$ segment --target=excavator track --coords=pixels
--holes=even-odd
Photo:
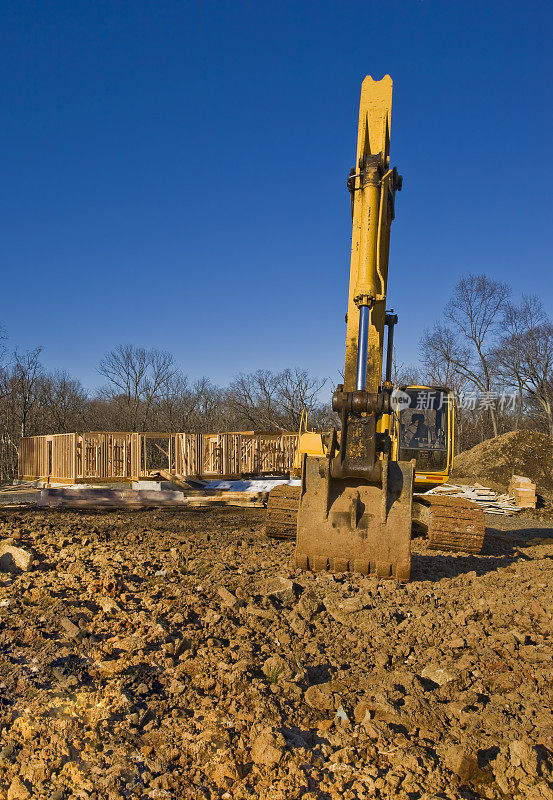
[[[485,533],[485,523],[484,512],[475,504],[465,499],[432,495],[415,495],[413,499],[413,523],[415,528],[421,529],[428,535],[429,549],[476,554],[481,552]]]
[[[413,501],[413,526],[427,534],[430,549],[476,554],[481,551],[485,532],[485,523],[483,511],[475,504],[461,498],[451,498],[432,495],[415,495]],[[269,493],[265,531],[269,538],[280,540],[294,540],[296,536],[297,516],[299,505],[301,487],[284,484],[276,487]]]
[[[269,538],[280,540],[285,539],[296,540],[297,517],[300,499],[301,487],[297,485],[281,484],[272,489],[268,496],[265,530],[266,534]]]

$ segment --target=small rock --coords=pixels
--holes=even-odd
[[[484,783],[491,782],[492,778],[490,773],[480,768],[476,758],[457,747],[453,746],[446,751],[444,760],[447,767],[464,781],[476,783]]]
[[[304,694],[304,701],[312,708],[321,711],[333,711],[340,703],[340,699],[335,693],[330,683],[321,683],[309,687]]]
[[[271,683],[276,683],[291,677],[292,671],[288,663],[284,659],[277,655],[275,655],[268,658],[263,664],[262,671]]]
[[[537,773],[537,752],[528,744],[521,740],[510,741],[509,750],[511,766],[516,767],[521,767],[528,775],[535,776]]]
[[[101,597],[97,601],[101,608],[104,613],[112,613],[121,611],[120,607],[112,598],[106,597]]]
[[[350,614],[361,611],[365,608],[366,604],[365,599],[358,595],[357,597],[348,598],[344,600],[338,604],[338,609],[344,614]]]
[[[301,587],[291,580],[281,577],[276,577],[270,582],[266,588],[265,595],[277,599],[284,605],[292,605],[298,597],[301,591]]]
[[[271,619],[271,620],[275,618],[275,610],[271,608],[272,609],[266,609],[255,606],[248,604],[245,609],[246,613],[255,616],[266,619]]]
[[[309,623],[318,612],[320,608],[319,602],[309,593],[305,592],[301,597],[296,607],[297,614],[298,614]]]
[[[186,685],[179,681],[173,679],[169,685],[168,690],[171,695],[179,695],[183,694],[186,690]]]
[[[547,725],[540,731],[538,741],[548,749],[553,751],[553,725]]]
[[[309,629],[306,623],[295,611],[290,611],[289,622],[291,630],[300,638],[306,638],[309,634]]]
[[[432,681],[440,686],[442,686],[456,679],[456,676],[452,673],[436,664],[429,664],[421,671],[421,676]]]
[[[284,737],[281,734],[270,729],[266,729],[257,736],[252,745],[251,752],[252,761],[256,764],[266,766],[271,768],[277,765],[282,757],[285,745]]]
[[[14,746],[11,742],[7,744],[0,750],[0,759],[6,759],[10,757],[13,753],[14,751]]]
[[[8,789],[7,796],[7,800],[26,800],[31,797],[30,793],[19,777],[15,777],[11,783]]]
[[[19,548],[5,543],[0,546],[0,571],[7,572],[14,572],[21,571],[26,572],[30,570],[33,555],[21,548]]]
[[[233,609],[238,607],[242,604],[240,600],[232,593],[222,586],[217,589],[220,599],[221,597],[221,604],[225,607]]]
[[[145,637],[132,635],[120,638],[117,644],[117,647],[127,653],[132,653],[146,648],[147,644]]]
[[[72,638],[77,638],[81,635],[81,631],[79,627],[73,623],[68,617],[63,617],[60,619],[60,623],[69,637]]]
[[[369,704],[365,701],[361,701],[355,706],[354,713],[354,718],[356,722],[363,725],[367,720],[367,722],[371,720],[371,708]]]
[[[349,723],[349,718],[342,705],[340,705],[336,713],[336,717],[340,722],[345,723]]]

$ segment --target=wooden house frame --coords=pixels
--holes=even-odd
[[[181,478],[193,477],[205,479],[234,479],[254,475],[289,475],[297,447],[298,434],[268,434],[251,431],[208,434],[157,432],[120,432],[94,431],[81,433],[70,433],[23,437],[19,446],[19,478],[23,480],[38,480],[48,483],[76,483],[132,481],[156,476],[161,469]]]

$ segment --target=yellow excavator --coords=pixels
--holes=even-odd
[[[392,380],[393,333],[399,317],[386,309],[390,227],[395,214],[395,195],[402,187],[402,178],[389,160],[392,83],[390,75],[377,82],[368,75],[362,83],[356,162],[347,179],[353,224],[347,322],[344,380],[333,393],[332,408],[340,417],[340,428],[325,434],[301,429],[296,463],[301,486],[284,485],[270,491],[265,532],[273,538],[296,538],[295,564],[299,569],[357,572],[408,582],[411,568],[411,539],[413,528],[428,533],[430,548],[479,553],[484,537],[484,515],[475,505],[458,498],[416,493],[447,481],[453,464],[454,394],[446,387],[416,386],[394,387]],[[385,333],[387,329],[386,364],[382,381]]]

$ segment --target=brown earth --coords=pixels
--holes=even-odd
[[[423,539],[414,541],[414,582],[404,586],[359,576],[299,573],[290,568],[293,543],[268,541],[263,534],[263,511],[241,509],[80,513],[70,511],[0,510],[0,538],[35,555],[28,573],[0,573],[0,798],[28,798],[166,798],[306,800],[502,798],[553,799],[553,684],[550,665],[553,654],[553,529],[518,517],[488,521],[510,530],[488,529],[483,556],[430,554]]]
[[[490,488],[506,490],[508,484],[513,473],[526,476],[536,483],[538,492],[553,493],[553,439],[542,433],[524,430],[510,432],[485,441],[469,450],[455,456],[452,476],[452,480],[486,483]]]

